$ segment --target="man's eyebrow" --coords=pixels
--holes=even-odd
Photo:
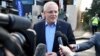
[[[49,12],[59,12],[57,11],[46,11]]]

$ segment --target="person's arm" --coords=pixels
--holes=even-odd
[[[93,21],[94,17],[93,18],[92,16],[91,21]]]
[[[86,50],[90,48],[94,45],[95,37],[96,36],[92,37],[89,41],[76,45],[77,44],[73,45],[72,49],[73,48],[77,47],[79,48],[75,50],[76,52]],[[62,51],[63,54],[67,56],[75,56],[75,53],[71,51],[69,47],[60,45],[60,47]]]
[[[89,39],[91,40],[88,40],[88,41],[77,45],[78,49],[77,47],[76,52],[83,51],[89,49],[95,45],[95,37],[96,39],[95,34],[94,36]]]
[[[82,51],[89,49],[95,45],[96,39],[98,39],[98,38],[97,34],[93,35],[88,41],[78,44],[70,45],[71,48],[72,46],[72,50],[77,52]]]

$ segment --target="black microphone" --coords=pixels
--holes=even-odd
[[[0,13],[0,26],[6,27],[7,28],[8,27],[10,29],[15,29],[19,30],[20,28],[20,30],[23,29],[28,29],[31,25],[31,21],[28,19],[24,17],[19,16],[11,14],[6,14]]]
[[[41,43],[39,44],[38,44],[35,51],[34,56],[45,56],[46,50],[46,45]]]
[[[64,34],[60,31],[56,31],[55,36],[56,37],[58,38],[58,43],[62,45],[64,45],[63,42],[64,41],[66,41],[66,45],[70,48],[68,41],[68,39],[65,34]]]

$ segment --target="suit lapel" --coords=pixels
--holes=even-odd
[[[56,27],[56,31],[59,31],[61,28],[61,26],[59,21],[58,19]]]
[[[41,27],[43,32],[41,33],[43,33],[42,40],[43,43],[46,44],[46,40],[45,33],[45,21],[43,21],[42,27]]]

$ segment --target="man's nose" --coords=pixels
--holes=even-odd
[[[52,15],[56,15],[56,11],[55,13],[53,10]]]

